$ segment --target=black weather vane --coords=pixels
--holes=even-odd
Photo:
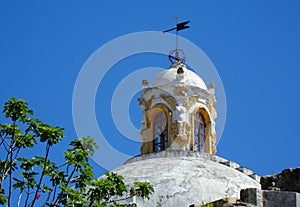
[[[178,31],[190,28],[190,27],[186,25],[191,21],[187,21],[179,23],[178,22],[178,18],[176,15],[176,27],[163,31],[163,33],[171,31],[176,30],[176,46],[175,50],[172,50],[169,55],[169,58],[172,63],[175,61],[185,62],[185,56],[184,52],[180,49],[178,47]],[[181,52],[183,56],[181,59],[179,56],[179,52]],[[174,54],[175,52],[175,57],[174,57],[173,53]]]

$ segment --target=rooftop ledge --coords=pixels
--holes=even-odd
[[[226,159],[215,155],[211,155],[206,153],[193,151],[173,150],[167,150],[165,151],[155,152],[139,155],[136,156],[129,159],[124,163],[125,165],[131,163],[143,160],[159,158],[199,158],[216,162],[238,170],[238,171],[247,175],[258,182],[260,182],[260,176],[255,173],[251,170],[245,167],[241,166],[237,163]]]

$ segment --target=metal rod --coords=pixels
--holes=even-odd
[[[176,60],[179,60],[178,47],[178,31],[176,28],[176,43],[175,56]],[[178,16],[174,17],[176,18],[176,27],[178,23],[178,18],[179,20]]]

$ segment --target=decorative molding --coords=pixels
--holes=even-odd
[[[187,110],[187,111],[198,101],[200,96],[198,94],[197,96],[193,96],[189,97],[185,104],[185,106]]]
[[[150,99],[147,101],[142,97],[138,98],[139,104],[139,106],[143,108],[145,110],[147,110],[151,107],[154,96],[152,95]]]
[[[160,94],[160,96],[162,99],[168,103],[172,110],[175,110],[176,108],[176,102],[175,98],[174,98],[171,96],[166,95],[164,94]]]
[[[174,95],[177,96],[186,96],[187,94],[187,90],[186,86],[182,85],[176,85],[174,89]]]
[[[176,132],[177,132],[174,137],[174,141],[179,145],[180,150],[190,150],[190,145],[191,129],[190,125],[186,122],[179,122],[175,121],[177,128]]]

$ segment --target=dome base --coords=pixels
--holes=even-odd
[[[251,188],[256,188],[260,189],[260,182],[256,180],[253,172],[247,168],[241,167],[236,163],[232,162],[220,157],[192,151],[161,151],[163,152],[151,153],[137,156],[130,159],[122,166],[114,170],[117,174],[122,175],[125,179],[126,184],[130,187],[137,181],[142,181],[149,182],[154,187],[155,193],[151,195],[150,200],[137,199],[136,203],[140,206],[157,206],[158,202],[162,206],[188,206],[195,203],[205,203],[227,197],[239,198],[240,189]]]

